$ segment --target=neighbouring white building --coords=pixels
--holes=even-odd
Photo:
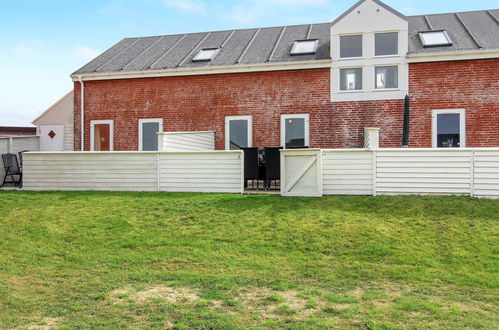
[[[37,118],[32,122],[37,128],[37,133],[40,137],[40,151],[73,151],[73,127],[74,101],[74,92],[72,90],[46,110]]]

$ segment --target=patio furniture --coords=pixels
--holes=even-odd
[[[247,188],[247,181],[252,179],[252,188],[255,180],[257,180],[257,188],[258,190],[259,170],[259,162],[258,147],[242,147],[241,149],[244,153],[244,187]]]
[[[19,166],[18,160],[16,155],[12,153],[5,153],[7,154],[2,154],[2,158],[5,172],[3,180],[0,186],[1,187],[8,183],[12,183],[16,186],[22,187],[22,172]],[[10,177],[10,180],[7,179]]]
[[[277,189],[277,180],[280,180],[280,150],[283,147],[265,147],[264,150],[266,163],[265,184],[266,189],[270,189],[271,185],[271,181],[274,180],[275,182],[275,186]]]
[[[28,152],[30,151],[28,150],[24,150],[19,152],[18,151],[19,160],[19,164],[22,171],[23,163],[23,153]]]

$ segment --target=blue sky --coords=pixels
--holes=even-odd
[[[3,0],[0,6],[0,125],[29,125],[32,120],[72,88],[70,74],[124,37],[155,35],[240,28],[324,22],[331,21],[354,4],[357,0],[244,0],[240,1],[174,0],[25,0],[19,1]],[[495,0],[462,0],[446,1],[424,0],[385,0],[387,4],[406,15],[498,8]]]

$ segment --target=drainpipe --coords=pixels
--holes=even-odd
[[[81,75],[77,77],[80,84],[80,88],[81,90],[80,94],[81,104],[81,112],[80,117],[81,121],[80,125],[81,137],[81,151],[84,151],[84,83],[83,83]]]
[[[410,100],[408,95],[406,95],[405,98],[404,109],[403,126],[402,147],[406,148],[409,147],[409,130],[410,106]]]

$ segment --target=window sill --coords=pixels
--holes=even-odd
[[[373,92],[385,92],[396,91],[400,91],[400,88],[383,88],[381,89],[374,89]]]
[[[366,91],[364,90],[342,90],[338,91],[338,93],[345,94],[359,93],[363,93]]]

